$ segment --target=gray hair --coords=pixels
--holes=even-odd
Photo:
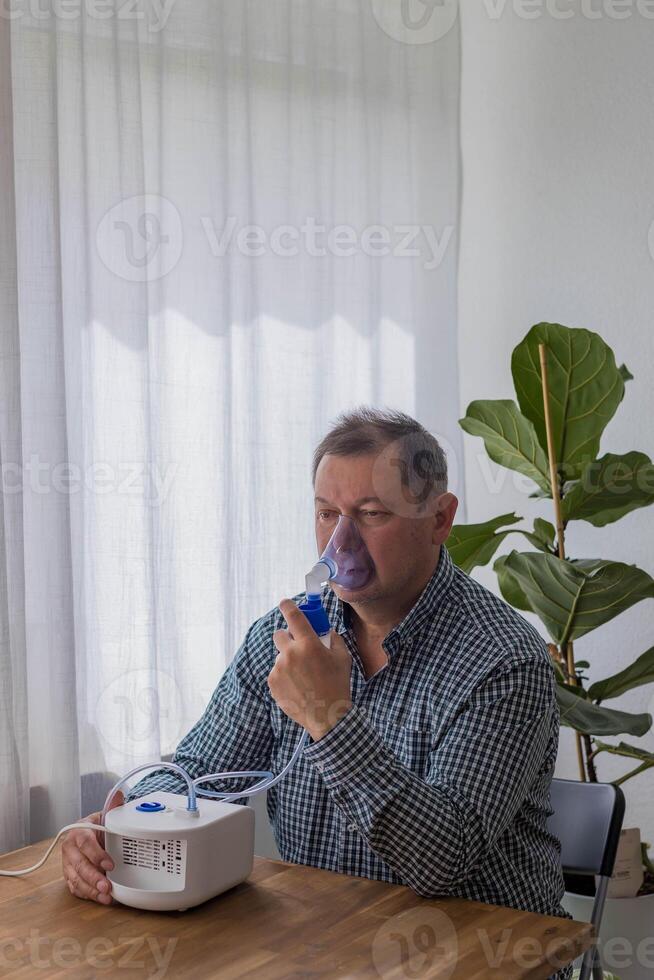
[[[339,456],[359,456],[379,453],[391,443],[397,443],[398,457],[402,486],[409,489],[416,499],[424,505],[426,500],[447,490],[447,464],[445,454],[436,438],[414,419],[405,413],[395,410],[361,406],[339,415],[332,427],[316,448],[313,455],[312,480],[314,488],[318,466],[323,457],[328,454]]]

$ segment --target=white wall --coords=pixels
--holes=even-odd
[[[462,10],[462,134],[463,190],[460,269],[460,373],[462,414],[474,398],[514,397],[510,374],[510,352],[531,326],[542,319],[598,331],[636,376],[604,437],[601,451],[625,452],[636,448],[654,457],[654,359],[653,355],[654,263],[648,247],[648,231],[654,216],[654,20],[643,17],[654,5],[594,0],[543,4],[478,0]],[[652,506],[602,530],[580,523],[570,529],[567,552],[573,556],[606,557],[635,564],[654,574],[654,510]],[[654,643],[654,602],[648,599],[576,644],[576,655],[592,661],[591,680],[615,672]],[[482,441],[465,436],[467,522],[480,521],[511,510],[527,516],[551,516],[548,507],[531,501],[508,482],[493,493],[492,478],[502,472],[492,463],[485,471]],[[639,825],[654,844],[654,770],[626,784],[628,808],[625,826]],[[610,705],[627,710],[654,711],[654,685],[627,694]],[[577,777],[573,739],[563,730],[557,775]],[[600,778],[609,779],[626,770],[621,760],[600,758]],[[496,590],[493,572],[477,570],[476,577]],[[510,537],[506,549],[521,548],[520,537]],[[652,734],[636,741],[654,750]],[[557,9],[574,14],[566,20],[551,15]]]

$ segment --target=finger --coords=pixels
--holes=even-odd
[[[93,887],[83,880],[72,875],[66,878],[69,890],[73,896],[85,900],[95,901],[100,904],[107,905],[112,904],[112,895],[108,892],[100,891]]]
[[[106,812],[108,812],[124,804],[124,795],[122,790],[118,790],[112,797]],[[90,815],[88,818],[84,818],[83,822],[102,823],[102,811]],[[105,836],[104,832],[94,835],[97,839],[98,843],[101,848],[105,846]]]
[[[65,853],[68,844],[72,843],[75,847],[79,847],[82,842],[87,836],[97,839],[98,841],[102,840],[104,835],[100,833],[94,833],[76,828],[66,833],[63,838],[64,844],[63,849]],[[99,811],[82,817],[79,822],[86,824],[90,823],[97,824],[101,824],[101,812]]]
[[[110,884],[105,875],[86,858],[79,849],[75,848],[69,853],[64,872],[71,893],[79,897],[95,900],[110,897]]]
[[[305,615],[291,599],[285,598],[279,602],[279,608],[283,615],[295,639],[314,637],[316,636],[315,632]]]
[[[76,842],[78,848],[96,868],[102,867],[110,871],[114,865],[110,856],[104,848],[100,846],[95,833],[91,832],[87,834],[82,833]]]
[[[289,635],[289,631],[284,629],[278,629],[273,634],[273,642],[275,646],[280,653],[283,652],[289,648],[292,642],[292,637]]]
[[[342,653],[351,656],[349,649],[342,635],[338,634],[333,628],[330,632],[330,649],[332,653]]]
[[[124,805],[125,799],[124,794],[122,790],[118,790],[111,799],[107,812],[108,812],[120,806]],[[106,836],[103,832],[99,837],[99,842],[102,847],[106,847]],[[113,861],[112,866],[113,868]]]

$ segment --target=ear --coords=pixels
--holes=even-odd
[[[458,499],[455,495],[448,491],[440,495],[437,500],[434,515],[434,522],[433,535],[432,539],[434,544],[442,544],[449,536],[458,506]]]

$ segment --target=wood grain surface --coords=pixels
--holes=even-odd
[[[259,980],[297,978],[437,978],[441,980],[477,980],[483,978],[543,980],[580,954],[592,941],[591,925],[457,899],[421,899],[408,887],[257,857],[249,880],[199,907],[184,912],[151,913],[118,905],[102,906],[72,897],[61,876],[60,843],[44,867],[24,878],[0,878],[0,976],[16,978],[54,977],[67,978],[210,978]],[[2,869],[27,867],[40,858],[49,841],[0,856]]]

